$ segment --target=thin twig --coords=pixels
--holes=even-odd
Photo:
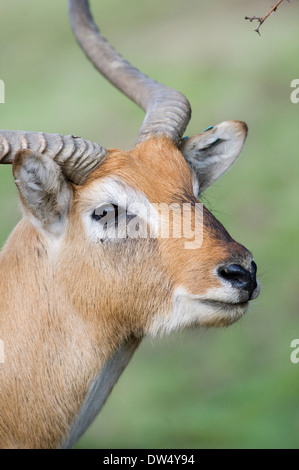
[[[260,28],[262,25],[271,14],[276,11],[278,7],[284,0],[279,0],[270,10],[264,17],[257,17],[255,16],[251,17],[247,17],[246,15],[245,19],[250,21],[251,23],[253,20],[257,20],[259,24],[258,25],[256,29],[253,31],[256,31],[260,36]],[[286,0],[288,1],[290,0]]]

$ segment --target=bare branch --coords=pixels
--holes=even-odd
[[[270,10],[264,17],[256,17],[258,16],[248,17],[246,15],[245,19],[250,21],[251,22],[255,20],[257,20],[259,24],[258,25],[255,29],[254,31],[256,31],[260,36],[260,28],[262,25],[270,15],[276,11],[278,7],[284,0],[279,0]],[[288,0],[287,0],[288,2],[290,1]]]

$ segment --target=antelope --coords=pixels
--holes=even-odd
[[[5,348],[5,362],[0,364],[1,384],[0,407],[0,447],[5,448],[71,448],[98,414],[117,380],[145,335],[152,337],[191,327],[220,327],[232,324],[244,315],[250,301],[258,296],[260,289],[252,254],[232,238],[218,220],[203,206],[200,214],[202,237],[200,246],[186,249],[186,237],[142,236],[117,238],[110,229],[110,223],[128,225],[136,217],[143,220],[142,208],[162,204],[189,205],[193,228],[197,212],[198,196],[230,168],[242,150],[247,134],[247,125],[239,121],[223,122],[193,137],[182,138],[192,114],[189,102],[181,93],[146,76],[121,57],[103,37],[93,20],[87,0],[69,0],[70,22],[78,43],[93,64],[113,85],[144,110],[146,114],[133,150],[106,149],[97,144],[76,136],[17,131],[0,131],[0,163],[11,164],[23,211],[23,217],[9,237],[0,254],[0,336]],[[155,211],[145,223],[148,230],[156,226]],[[140,209],[140,213],[129,210],[135,203]],[[103,222],[113,212],[112,218]]]

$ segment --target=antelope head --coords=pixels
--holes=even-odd
[[[126,338],[141,338],[145,335],[155,335],[193,326],[226,326],[237,320],[246,312],[249,302],[259,295],[259,285],[256,279],[256,267],[251,253],[239,243],[234,241],[222,225],[200,202],[200,195],[231,167],[241,152],[247,135],[247,125],[239,121],[226,121],[191,138],[182,138],[191,116],[190,104],[182,94],[147,77],[122,58],[103,37],[93,21],[87,0],[70,0],[69,8],[71,24],[78,42],[95,67],[115,86],[143,109],[146,115],[138,135],[135,147],[131,150],[107,149],[78,137],[16,131],[0,131],[0,163],[11,163],[23,208],[24,218],[18,229],[21,236],[13,238],[5,249],[14,249],[21,238],[32,250],[24,262],[32,265],[32,271],[41,272],[40,264],[48,268],[43,270],[44,282],[53,284],[53,290],[62,301],[57,307],[58,311],[71,307],[73,313],[84,323],[95,346],[101,353],[101,366],[110,358]],[[189,220],[188,228],[179,236],[174,235],[175,217],[180,228]],[[30,290],[37,277],[32,274],[24,279]],[[162,236],[160,230],[169,223],[170,236]],[[172,208],[171,213],[160,208]]]

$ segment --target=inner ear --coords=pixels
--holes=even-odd
[[[53,234],[59,234],[64,226],[68,215],[71,195],[71,191],[70,186],[65,179],[62,173],[60,166],[49,157],[29,150],[21,150],[15,157],[13,163],[13,172],[16,184],[18,188],[21,200],[26,213],[30,213],[39,223],[43,229]]]
[[[247,135],[247,126],[244,122],[238,121],[226,121],[216,126],[208,128],[206,131],[193,137],[183,140],[180,146],[180,149],[184,157],[190,166],[194,171],[197,177],[199,185],[199,191],[202,192],[210,186],[228,170],[239,156],[243,148]]]

